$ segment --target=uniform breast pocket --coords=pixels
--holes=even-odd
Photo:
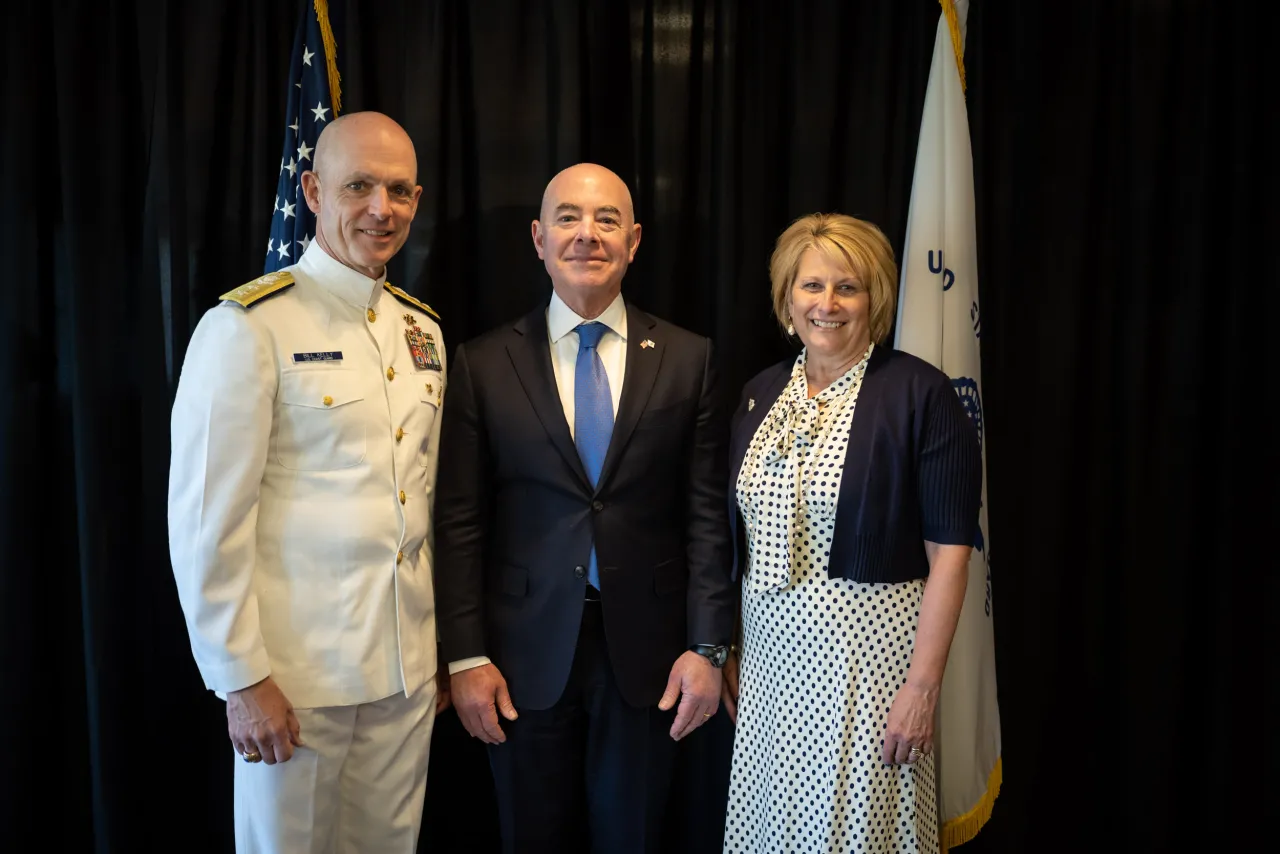
[[[306,370],[281,373],[280,379],[276,450],[277,461],[286,469],[303,471],[326,471],[352,467],[362,462],[366,452],[365,425],[363,419],[363,395],[353,373],[347,370]]]
[[[436,420],[439,416],[439,410],[443,397],[443,384],[436,374],[430,373],[418,377],[418,389],[415,416],[418,423],[414,425],[419,441],[417,447],[418,462],[422,466],[426,466],[431,462],[428,446]]]

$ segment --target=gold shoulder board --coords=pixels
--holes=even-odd
[[[441,319],[437,312],[429,306],[410,295],[401,289],[392,285],[388,282],[384,282],[384,287],[397,298],[408,304],[418,308],[432,316],[438,321]]]
[[[273,272],[262,276],[221,295],[220,299],[236,302],[244,308],[248,308],[264,298],[293,286],[296,283],[289,272]]]

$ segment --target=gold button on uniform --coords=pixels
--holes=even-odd
[[[322,401],[325,406],[331,406],[333,402],[332,396],[327,395],[323,397]]]
[[[394,379],[395,375],[394,368],[390,367],[387,370],[386,374],[389,381]]]
[[[405,492],[402,489],[399,493],[399,500],[402,505],[405,504],[407,497]]]
[[[368,319],[371,323],[376,321],[376,315],[375,311],[370,307],[367,311],[367,315]]]
[[[403,561],[403,552],[398,550],[397,554],[396,563],[399,564]]]
[[[395,435],[395,439],[398,443],[403,439],[404,433],[403,428],[397,428]]]

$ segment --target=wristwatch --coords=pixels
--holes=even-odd
[[[707,658],[712,665],[717,668],[722,668],[727,660],[729,652],[729,647],[725,645],[696,644],[689,648],[692,651]]]

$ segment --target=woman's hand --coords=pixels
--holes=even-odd
[[[886,764],[911,763],[932,752],[935,713],[949,649],[965,596],[971,547],[924,542],[930,572],[921,603],[912,659],[905,683],[894,699],[887,722],[882,757]]]
[[[939,691],[939,687],[920,687],[908,682],[900,689],[890,709],[882,752],[883,761],[888,764],[909,764],[930,753],[933,749],[934,719]]]

